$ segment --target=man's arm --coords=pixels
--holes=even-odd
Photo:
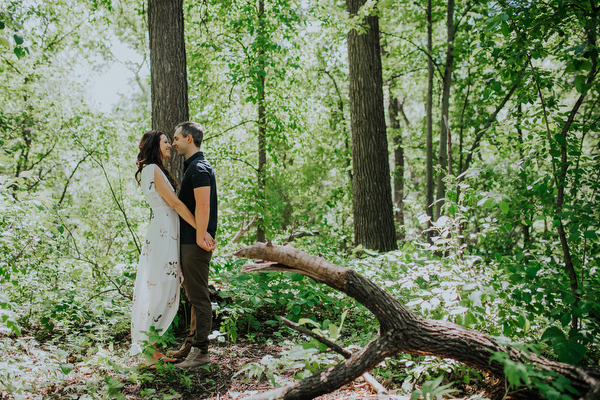
[[[210,207],[210,186],[202,186],[194,189],[194,194],[196,205],[195,211],[196,231],[196,243],[203,249],[207,251],[211,251],[214,249],[216,242],[210,238],[211,242],[206,241],[207,236],[211,236],[207,232],[207,228],[209,219]]]

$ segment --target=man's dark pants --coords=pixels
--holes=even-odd
[[[188,299],[193,307],[190,330],[190,334],[195,335],[191,339],[193,347],[197,347],[204,353],[208,353],[208,335],[210,334],[212,325],[212,309],[208,287],[208,283],[210,264],[212,253],[204,250],[195,244],[181,244],[181,262],[184,278],[184,286]]]

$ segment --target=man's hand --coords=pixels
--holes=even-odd
[[[217,243],[217,241],[213,239],[213,237],[207,232],[202,242],[197,244],[201,247],[201,248],[208,252],[212,252],[215,248]]]

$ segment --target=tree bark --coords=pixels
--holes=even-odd
[[[519,154],[520,160],[523,160],[524,158],[523,148],[524,140],[522,128],[523,116],[522,104],[519,100],[517,107],[517,111],[516,115],[517,121],[516,128],[518,136],[519,144]],[[529,217],[529,213],[527,212],[522,215],[521,229],[523,236],[523,247],[528,248],[531,244],[531,240],[530,229],[531,221]],[[526,173],[523,170],[519,175],[521,182],[522,187],[527,187]],[[524,200],[521,205],[521,210],[527,210],[526,203]],[[528,223],[522,222],[526,220],[530,222]]]
[[[528,362],[544,371],[553,371],[571,380],[571,385],[580,392],[581,400],[597,399],[600,394],[600,370],[562,363],[546,359],[531,352],[527,354],[518,348],[501,343],[498,339],[442,320],[427,320],[409,311],[387,292],[353,270],[335,265],[320,257],[312,256],[290,246],[274,246],[270,243],[259,243],[236,251],[235,256],[269,261],[244,266],[241,272],[264,271],[280,271],[300,273],[343,292],[357,300],[372,312],[380,324],[379,336],[359,352],[336,366],[291,385],[258,395],[259,398],[310,399],[332,391],[348,383],[373,368],[386,358],[402,352],[417,355],[428,355],[455,359],[491,373],[504,379],[504,365],[496,361],[489,361],[495,352],[503,352],[514,362]],[[515,394],[527,399],[541,398],[540,394],[532,390],[526,390]]]
[[[427,82],[428,80],[426,106],[426,183],[425,206],[426,213],[429,217],[427,224],[428,235],[427,236],[429,242],[431,242],[432,232],[430,230],[434,216],[434,187],[433,164],[433,142],[432,125],[433,117],[432,113],[433,101],[433,90],[434,68],[432,56],[432,0],[427,0],[427,49],[428,55],[427,59],[428,73]]]
[[[394,204],[398,210],[394,212],[395,220],[399,227],[404,227],[404,208],[403,204],[404,194],[404,171],[405,167],[404,162],[404,151],[402,137],[399,120],[400,115],[403,104],[400,103],[397,97],[393,97],[390,91],[389,97],[388,112],[390,123],[390,127],[392,131],[392,137],[394,153],[394,164],[393,179],[394,185],[393,196]],[[407,126],[409,125],[408,121],[404,113],[401,112]],[[399,239],[403,240],[405,236],[402,232],[398,236]]]
[[[452,80],[454,41],[455,34],[454,19],[454,0],[449,0],[447,7],[447,44],[445,70],[442,86],[442,98],[440,122],[440,136],[438,158],[438,164],[441,168],[437,178],[436,195],[435,220],[439,218],[441,214],[441,210],[444,203],[445,193],[445,184],[444,179],[446,175],[447,163],[447,132],[449,128],[449,115],[450,89]]]
[[[378,19],[376,16],[365,16],[364,21],[366,32],[360,34],[354,29],[347,34],[349,67],[349,92],[351,123],[353,174],[352,186],[353,190],[354,234],[355,244],[380,251],[388,251],[396,248],[396,241],[391,190],[388,148],[384,109],[382,69]],[[346,0],[346,10],[354,17],[367,0]]]
[[[336,131],[341,131],[346,151],[345,158],[345,163],[350,185],[352,185],[353,178],[352,173],[350,142],[350,139],[347,130],[347,124],[344,109],[344,102],[336,80],[332,74],[324,69],[322,71],[332,80],[338,99],[337,103],[338,107],[337,112],[333,112],[332,119]]]
[[[150,55],[152,111],[152,129],[163,132],[172,141],[175,127],[178,123],[188,121],[189,115],[185,42],[184,37],[184,24],[182,0],[148,0],[148,16]],[[166,164],[176,182],[180,183],[183,173],[183,159],[173,150]]]
[[[258,187],[257,189],[258,199],[259,216],[257,224],[257,242],[265,242],[266,238],[264,227],[264,216],[266,198],[265,194],[266,186],[266,147],[265,90],[265,51],[263,46],[259,52],[259,67],[262,73],[258,76],[258,96],[257,100],[258,110],[258,169],[257,173]],[[259,21],[258,36],[264,36],[264,0],[259,0],[258,5],[258,17]]]

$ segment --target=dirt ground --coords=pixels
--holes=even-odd
[[[153,389],[158,393],[168,393],[172,389],[183,395],[182,399],[191,400],[234,400],[247,398],[254,394],[265,392],[274,388],[272,384],[263,375],[260,380],[255,377],[249,379],[245,373],[234,376],[242,367],[251,362],[259,362],[265,355],[279,356],[281,349],[278,345],[259,344],[240,341],[236,344],[214,346],[210,347],[211,366],[203,368],[197,371],[184,373],[191,380],[191,387],[186,387],[169,365],[154,371],[153,370],[154,380],[143,385],[127,384],[121,392],[127,399],[135,399],[142,398],[142,390]],[[344,399],[393,398],[388,396],[379,397],[363,379],[359,378],[358,380],[332,393],[319,397],[320,400]],[[393,399],[409,400],[409,397],[400,396],[394,396]],[[286,378],[293,382],[291,377]]]
[[[174,371],[170,365],[152,372],[154,379],[143,385],[128,384],[120,391],[128,399],[148,398],[143,395],[143,391],[150,389],[156,390],[155,394],[167,394],[172,389],[181,394],[183,399],[190,400],[235,400],[249,398],[254,394],[266,392],[274,388],[264,375],[259,380],[255,377],[249,379],[245,373],[233,376],[249,362],[259,362],[264,356],[269,354],[275,357],[280,355],[281,347],[273,344],[253,343],[242,340],[235,344],[222,344],[210,347],[211,365],[196,371],[183,374]],[[410,395],[396,394],[394,389],[387,393],[378,393],[361,377],[353,382],[331,393],[318,397],[319,400],[381,399],[398,400],[410,400]],[[486,399],[482,393],[478,395],[462,396],[458,398],[465,400]],[[189,378],[188,387],[182,382],[181,375]],[[290,383],[294,381],[291,376],[285,377]]]

